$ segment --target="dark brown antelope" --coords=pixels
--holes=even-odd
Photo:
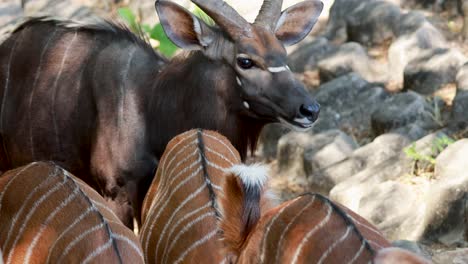
[[[144,263],[140,242],[134,233],[124,225],[106,205],[104,199],[95,191],[83,182],[53,163],[37,162],[7,172],[0,177],[0,245],[4,263]]]
[[[345,207],[331,201],[327,198],[318,194],[306,194],[286,202],[264,213],[253,230],[244,241],[244,243],[232,248],[236,251],[235,256],[239,256],[236,263],[318,263],[374,263],[384,264],[397,263],[428,264],[428,261],[410,252],[400,249],[390,248],[391,244],[381,233],[378,229],[363,218]],[[221,218],[221,221],[230,221],[229,218]]]
[[[240,164],[240,157],[237,151],[225,137],[212,131],[192,130],[175,137],[170,141],[162,157],[155,177],[144,201],[142,213],[143,227],[140,235],[147,263],[226,263],[230,256],[225,254],[220,240],[222,236],[219,231],[218,222],[219,217],[228,217],[218,210],[219,197],[229,200],[230,205],[238,206],[247,205],[249,212],[255,212],[236,222],[236,226],[251,228],[250,224],[254,224],[259,217],[260,207],[267,207],[268,203],[261,204],[259,193],[249,192],[255,196],[247,195],[248,203],[235,197],[242,196],[242,192],[231,192],[223,190],[225,178],[233,175],[225,175],[225,173],[238,175],[253,185],[251,190],[257,190],[256,186],[262,186],[266,178],[265,170],[257,165],[245,166]],[[228,214],[232,214],[232,207]]]
[[[148,44],[121,26],[106,22],[94,25],[80,25],[43,18],[29,20],[16,29],[0,47],[0,134],[2,138],[0,161],[0,170],[10,169],[37,160],[53,160],[98,190],[126,225],[131,227],[134,211],[139,221],[140,207],[167,142],[176,135],[193,128],[203,128],[218,131],[229,139],[244,159],[249,148],[254,149],[262,126],[271,122],[281,122],[293,128],[301,130],[310,128],[318,116],[319,106],[310,96],[286,65],[286,54],[284,46],[297,43],[308,34],[317,20],[323,6],[319,0],[307,0],[281,11],[282,0],[265,1],[254,23],[249,23],[222,0],[192,0],[213,18],[217,25],[211,27],[183,8],[170,1],[156,1],[156,8],[165,31],[171,40],[179,46],[193,52],[180,55],[164,66],[166,61],[156,54]]]

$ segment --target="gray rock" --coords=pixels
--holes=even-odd
[[[376,0],[335,0],[330,10],[329,18],[328,23],[326,29],[325,36],[329,39],[339,43],[345,42],[348,38],[347,29],[347,20],[351,13],[357,8],[368,4]]]
[[[456,130],[461,129],[465,129],[468,125],[468,90],[457,90],[457,93],[453,102],[452,110],[452,114],[450,124],[455,127]]]
[[[436,264],[464,264],[468,263],[468,248],[463,248],[459,249],[447,251],[435,253],[433,257],[433,262]]]
[[[387,65],[380,63],[378,63],[370,59],[365,48],[358,43],[353,42],[349,42],[339,47],[335,52],[331,52],[318,63],[319,76],[322,83],[326,82],[347,74],[351,72],[355,72],[361,76],[366,80],[370,82],[378,82],[382,83],[386,81],[387,75],[386,76],[387,69]]]
[[[8,36],[7,33],[13,30],[18,23],[22,20],[23,11],[21,7],[19,2],[0,2],[0,42],[2,42]]]
[[[417,57],[411,61],[409,63],[405,68],[404,73],[404,88],[415,91],[422,94],[429,95],[441,88],[448,83],[454,83],[456,75],[461,66],[468,60],[459,50],[438,48],[435,49],[424,51]]]
[[[318,153],[325,147],[330,144],[342,144],[344,145],[349,144],[353,146],[345,146],[351,148],[357,144],[347,137],[344,133],[338,130],[330,130],[325,132],[316,134],[310,133],[291,132],[281,137],[278,143],[278,168],[280,172],[287,172],[293,175],[305,175],[304,166],[304,153]]]
[[[384,1],[373,1],[363,5],[361,5],[352,11],[350,13],[347,18],[347,28],[348,40],[359,42],[367,46],[378,45],[394,38],[398,29],[401,14],[399,7],[391,3]]]
[[[435,175],[437,182],[432,185],[425,199],[427,202],[427,217],[425,220],[428,225],[423,235],[425,239],[437,241],[446,245],[468,245],[468,223],[465,218],[468,213],[467,202],[468,204],[468,174],[466,162],[466,157],[468,157],[468,139],[462,139],[447,147],[436,159]]]
[[[288,64],[293,72],[302,72],[306,70],[312,70],[316,69],[318,62],[329,54],[336,51],[337,49],[336,45],[330,42],[324,37],[320,37],[309,43],[304,45],[296,49],[295,51],[288,55]]]
[[[461,67],[460,68],[456,76],[457,89],[460,90],[464,90],[468,91],[468,62]]]
[[[321,193],[327,195],[331,189],[336,183],[334,179],[326,177],[328,175],[322,173],[323,171],[337,163],[342,161],[349,157],[358,146],[356,142],[350,137],[344,133],[338,130],[333,130],[328,133],[331,137],[335,136],[332,141],[320,148],[307,148],[304,152],[304,170],[309,179],[310,191]]]
[[[405,240],[396,240],[392,242],[392,244],[393,246],[405,249],[410,251],[420,256],[422,256],[426,258],[427,259],[431,259],[431,254],[419,243],[415,241]]]
[[[337,195],[347,195],[342,191],[354,185],[357,185],[363,181],[378,180],[378,182],[385,181],[397,176],[402,172],[404,168],[402,164],[395,164],[402,152],[402,149],[409,144],[408,138],[402,135],[396,134],[385,134],[376,138],[373,142],[355,150],[350,157],[327,168],[321,172],[324,178],[331,179],[336,185],[331,192]]]
[[[315,132],[319,132],[334,129],[340,129],[344,131],[352,131],[355,135],[360,136],[370,130],[370,114],[390,95],[382,88],[378,87],[374,87],[356,73],[352,73],[333,80],[320,86],[314,95],[316,99],[321,105],[321,111],[319,119],[312,129]]]
[[[259,148],[261,151],[260,155],[265,159],[270,160],[276,158],[278,142],[281,137],[291,130],[280,124],[274,123],[267,125],[263,128],[259,138]]]
[[[372,130],[375,135],[380,135],[398,128],[406,126],[417,121],[422,128],[431,128],[436,126],[435,122],[432,117],[432,108],[424,98],[416,93],[409,91],[411,92],[400,93],[388,98],[372,113],[371,118]]]
[[[416,12],[410,12],[402,16],[402,20],[398,32],[398,37],[391,45],[388,52],[389,66],[389,76],[392,90],[399,90],[403,88],[404,70],[408,63],[421,55],[422,51],[438,48],[443,48],[447,46],[447,43],[443,35],[431,24],[427,21],[423,14]]]

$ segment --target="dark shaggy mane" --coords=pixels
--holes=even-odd
[[[124,39],[137,45],[149,53],[155,56],[159,59],[162,59],[167,62],[166,58],[155,51],[151,46],[148,39],[144,34],[142,30],[140,30],[136,33],[132,32],[123,22],[98,18],[91,22],[84,22],[62,19],[49,16],[40,16],[38,17],[29,17],[22,23],[18,27],[14,29],[12,33],[15,33],[32,26],[40,24],[48,24],[52,26],[59,27],[66,29],[73,29],[90,32],[99,33],[104,33],[112,35],[118,39]]]

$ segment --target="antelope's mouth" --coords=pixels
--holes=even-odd
[[[307,131],[313,127],[314,122],[306,118],[295,118],[292,120],[288,120],[284,118],[280,117],[278,117],[278,119],[280,122],[282,124],[291,129],[296,131],[303,132]]]

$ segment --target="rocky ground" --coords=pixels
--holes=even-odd
[[[264,130],[258,150],[252,160],[270,163],[273,177],[272,185],[284,200],[305,192],[320,192],[356,211],[375,224],[395,243],[431,257],[435,263],[468,263],[468,41],[463,39],[463,19],[458,10],[447,2],[439,6],[420,4],[432,1],[364,0],[336,0],[326,2],[327,9],[313,33],[298,46],[291,48],[289,65],[305,83],[322,106],[322,111],[318,122],[309,133],[291,132],[279,125],[270,125]],[[46,13],[74,19],[86,19],[95,15],[110,17],[115,16],[117,6],[130,5],[145,23],[155,24],[153,0],[123,0],[116,4],[111,0],[102,1],[80,0],[29,0],[22,9],[17,1],[0,1],[0,32],[11,30],[25,16]],[[237,1],[235,7],[242,10],[247,17],[253,14],[249,1]],[[288,6],[295,1],[285,1]]]

